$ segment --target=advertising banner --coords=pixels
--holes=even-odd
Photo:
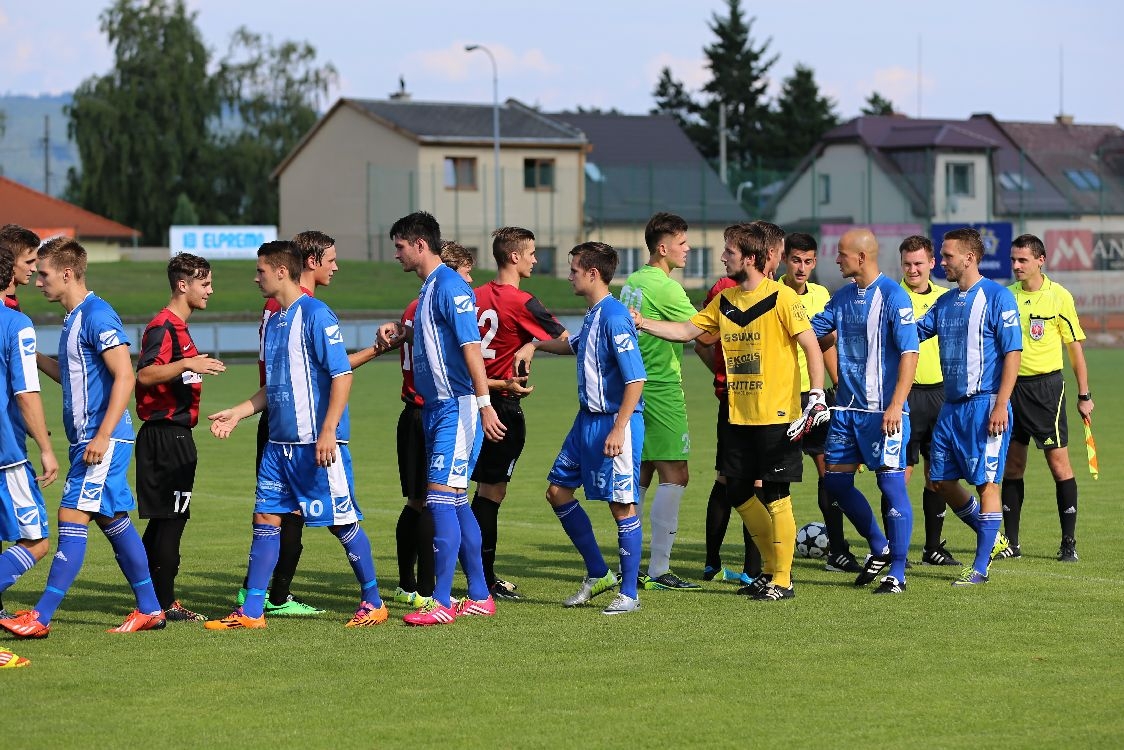
[[[170,256],[186,252],[212,260],[219,259],[255,259],[259,248],[263,243],[277,240],[277,226],[184,226],[170,227]]]
[[[967,227],[974,228],[980,233],[984,243],[984,256],[980,263],[980,270],[983,276],[998,281],[1005,281],[1011,278],[1010,248],[1013,237],[1013,228],[1010,222],[989,222],[985,223],[932,223],[930,235],[933,242],[935,251],[939,254],[943,236],[947,231]],[[933,277],[943,280],[944,276],[939,260],[933,272]]]

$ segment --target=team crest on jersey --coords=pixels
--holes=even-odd
[[[474,298],[472,295],[458,295],[453,298],[455,309],[458,314],[465,313],[475,313]]]
[[[621,353],[629,351],[634,348],[632,340],[631,334],[627,333],[623,333],[615,336],[614,341],[616,345],[617,352]]]
[[[1007,311],[1002,311],[1003,328],[1015,327],[1019,326],[1019,314],[1017,310],[1011,310]]]
[[[1045,329],[1045,319],[1032,317],[1030,320],[1030,335],[1032,339],[1036,341],[1041,340],[1044,335]]]
[[[900,322],[903,325],[915,324],[914,313],[912,307],[907,308],[899,308],[898,310]]]
[[[119,332],[115,330],[107,330],[109,331],[104,331],[99,334],[99,340],[103,348],[108,348],[116,346],[120,344],[119,336]]]
[[[21,340],[21,350],[24,356],[30,356],[36,354],[36,340],[33,336],[29,338],[25,338]]]
[[[332,325],[324,328],[325,335],[329,344],[334,345],[343,343],[343,338],[339,325]]]

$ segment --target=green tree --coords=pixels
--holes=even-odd
[[[163,242],[180,192],[194,198],[207,192],[207,180],[198,167],[208,159],[209,125],[218,112],[218,92],[208,72],[209,53],[195,24],[196,14],[187,12],[184,0],[117,0],[100,15],[100,27],[113,49],[114,63],[111,73],[88,78],[79,85],[67,110],[69,135],[78,148],[82,169],[68,171],[67,197],[82,206],[139,229],[148,243]]]
[[[802,157],[816,145],[824,133],[837,125],[839,120],[835,110],[836,102],[821,93],[811,68],[798,63],[792,75],[784,80],[781,90],[768,122],[767,152],[775,160],[794,161]]]
[[[177,197],[171,220],[172,225],[184,225],[191,226],[199,224],[199,215],[192,201],[186,194],[181,192]]]
[[[886,116],[895,114],[893,102],[883,97],[879,92],[873,91],[867,98],[861,111],[861,115],[874,116]]]
[[[740,0],[728,0],[728,14],[725,18],[714,13],[709,27],[718,39],[704,49],[712,79],[703,87],[704,102],[700,110],[701,127],[693,133],[693,139],[705,157],[715,160],[719,153],[719,112],[721,104],[726,106],[726,124],[728,144],[727,157],[733,165],[747,165],[762,151],[769,112],[766,96],[768,72],[779,57],[768,55],[771,38],[757,46],[751,35],[754,18],[745,19]]]
[[[224,126],[218,130],[212,164],[215,205],[232,223],[277,224],[279,217],[278,184],[269,175],[317,121],[319,108],[338,81],[338,73],[330,63],[320,64],[314,47],[306,43],[285,41],[275,45],[271,39],[242,27],[234,33],[227,55],[221,62],[215,77],[220,89],[224,110]]]

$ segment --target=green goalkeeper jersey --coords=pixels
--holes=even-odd
[[[682,286],[658,267],[646,265],[629,276],[620,294],[620,301],[630,308],[638,308],[642,316],[647,319],[679,322],[689,320],[697,311],[688,298]],[[681,367],[684,345],[665,341],[643,332],[639,336],[639,346],[647,375],[647,383],[682,383]]]

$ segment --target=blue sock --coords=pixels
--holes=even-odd
[[[563,505],[553,508],[565,531],[581,555],[586,566],[588,578],[602,578],[610,571],[604,559],[595,537],[590,519],[585,511],[575,499]]]
[[[974,531],[978,534],[981,528],[981,516],[978,502],[975,498],[971,498],[968,504],[959,509],[954,511],[959,518]]]
[[[994,545],[1002,520],[1002,512],[979,513],[979,526],[976,530],[976,553],[972,568],[985,576],[988,572],[991,551]]]
[[[247,596],[242,608],[243,614],[248,617],[257,618],[263,616],[266,590],[278,560],[280,549],[280,527],[266,524],[253,524],[253,535],[249,554],[247,578]]]
[[[451,589],[461,542],[461,529],[455,505],[457,498],[457,494],[430,490],[427,495],[426,504],[430,510],[434,525],[434,567],[435,577],[434,598],[445,607],[451,606]]]
[[[468,599],[480,601],[486,600],[490,595],[483,568],[482,551],[482,538],[480,526],[472,510],[466,495],[459,495],[455,507],[461,533],[461,538],[458,553],[462,569],[467,579]]]
[[[637,588],[642,546],[642,535],[640,517],[634,516],[617,521],[619,550],[622,579],[619,592],[633,599],[637,598]]]
[[[60,522],[56,550],[49,573],[45,590],[35,608],[39,615],[38,620],[45,625],[50,622],[82,566],[87,545],[88,527],[84,524]]]
[[[882,531],[870,506],[865,497],[854,485],[854,474],[843,472],[827,472],[824,478],[825,488],[834,501],[859,532],[869,543],[871,554],[877,555],[886,554],[889,550],[889,543]]]
[[[913,513],[906,487],[904,471],[885,471],[877,473],[877,485],[889,502],[890,507],[886,520],[890,549],[892,557],[891,561],[890,574],[900,582],[905,582],[906,566],[909,547],[913,524]]]
[[[8,588],[35,564],[35,559],[27,549],[17,544],[10,547],[0,556],[0,594]]]
[[[375,568],[369,539],[362,528],[357,522],[347,526],[341,527],[336,531],[336,535],[347,554],[348,560],[361,587],[361,600],[373,605],[377,608],[382,606],[382,601],[379,594]]]
[[[144,614],[154,614],[163,611],[155,592],[149,568],[146,551],[140,536],[133,525],[128,515],[123,515],[102,529],[113,548],[119,566],[136,595],[137,609]]]

